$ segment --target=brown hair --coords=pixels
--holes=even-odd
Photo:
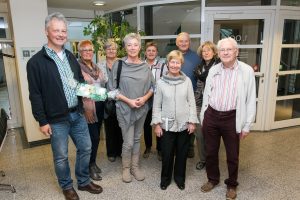
[[[197,53],[199,57],[202,57],[203,48],[206,46],[207,46],[213,51],[214,57],[214,58],[217,57],[217,53],[218,53],[216,45],[212,42],[210,41],[205,41],[202,45],[201,44],[197,50]]]
[[[153,46],[154,48],[155,46],[156,50],[158,50],[157,43],[156,43],[152,41],[151,42],[147,42],[145,46],[145,50],[149,47]]]

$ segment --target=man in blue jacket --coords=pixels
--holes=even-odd
[[[190,39],[189,33],[185,32],[180,32],[182,33],[179,33],[176,39],[176,45],[181,52],[183,53],[184,57],[184,63],[183,63],[181,71],[183,72],[191,79],[193,86],[195,92],[197,80],[194,74],[194,70],[201,62],[201,60],[197,53],[191,50],[190,47],[191,40]],[[192,135],[189,148],[188,155],[189,159],[194,157],[194,146],[195,136],[193,133]]]
[[[92,193],[97,194],[102,192],[102,187],[91,182],[89,175],[89,161],[91,150],[91,143],[86,121],[82,113],[83,110],[81,97],[76,96],[76,86],[78,82],[84,82],[79,64],[73,54],[65,49],[64,45],[67,41],[67,22],[64,16],[59,13],[53,13],[46,17],[45,24],[45,31],[48,41],[39,52],[30,59],[27,64],[27,75],[29,87],[29,96],[32,108],[32,112],[35,118],[39,123],[41,132],[45,135],[50,137],[56,175],[60,186],[66,199],[80,199],[73,187],[73,182],[71,178],[68,157],[68,138],[71,137],[77,149],[75,173],[78,183],[78,189]]]

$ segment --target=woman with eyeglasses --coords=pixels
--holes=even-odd
[[[122,137],[122,133],[120,127],[119,127],[117,118],[116,114],[109,114],[105,112],[104,115],[104,120],[106,139],[106,151],[108,159],[111,162],[115,162],[117,157],[121,157],[123,140]],[[104,68],[105,68],[109,78],[112,72],[112,68],[114,63],[119,60],[118,59],[117,55],[118,49],[118,44],[112,39],[108,39],[105,44],[104,46],[105,54],[105,59],[98,63],[98,64]]]
[[[101,129],[104,112],[104,102],[100,101],[96,102],[94,100],[87,98],[83,98],[84,115],[88,124],[88,127],[92,144],[92,149],[90,158],[89,171],[90,176],[92,179],[97,181],[102,180],[102,177],[100,176],[101,170],[96,163],[96,159],[100,138],[100,129]],[[78,61],[81,67],[82,73],[87,84],[88,84],[100,87],[105,87],[105,85],[108,80],[105,68],[101,68],[93,62],[94,48],[92,42],[88,40],[84,40],[79,42],[78,47],[78,51],[80,57]]]
[[[196,88],[195,93],[196,106],[198,115],[200,115],[200,111],[202,106],[204,87],[205,89],[205,84],[210,68],[214,65],[218,64],[221,61],[218,59],[216,46],[213,42],[209,41],[207,41],[200,45],[197,51],[198,56],[202,58],[202,61],[200,65],[195,69],[194,73],[197,78],[197,84]],[[196,137],[199,156],[200,160],[196,165],[196,169],[200,170],[204,168],[206,164],[206,152],[204,146],[204,139],[200,124],[198,124],[196,128],[196,134],[195,132]]]
[[[193,88],[191,80],[180,70],[184,62],[183,54],[177,50],[172,50],[167,56],[168,70],[167,74],[162,76],[160,80],[158,80],[154,97],[152,120],[151,124],[154,126],[154,131],[158,137],[161,137],[162,162],[162,166],[160,188],[165,191],[171,182],[174,167],[174,180],[180,190],[185,190],[185,181],[186,165],[191,135],[194,131],[198,122]],[[175,156],[175,165],[174,162],[174,154]]]

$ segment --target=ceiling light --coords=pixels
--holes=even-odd
[[[97,6],[101,6],[105,5],[105,2],[103,1],[95,1],[94,0],[93,5]]]

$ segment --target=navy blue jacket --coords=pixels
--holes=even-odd
[[[63,84],[56,64],[54,60],[48,56],[44,47],[40,51],[33,56],[27,63],[27,76],[29,88],[29,98],[31,102],[33,117],[38,121],[40,126],[43,126],[47,124],[52,123],[66,121],[68,118],[68,105],[63,88]],[[69,62],[71,69],[74,74],[74,79],[80,82],[84,82],[80,66],[75,57],[69,50],[65,50],[67,58]],[[78,97],[78,111],[83,113],[82,101],[81,97]]]

